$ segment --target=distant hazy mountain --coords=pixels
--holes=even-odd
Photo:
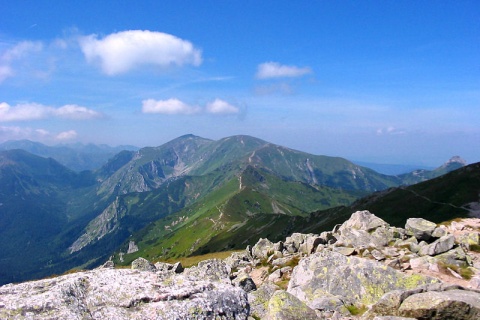
[[[239,247],[255,242],[261,236],[273,239],[287,235],[296,228],[305,228],[337,219],[335,214],[312,218],[310,212],[332,208],[344,208],[364,195],[398,186],[415,179],[425,179],[427,175],[405,177],[384,175],[341,158],[313,155],[276,145],[248,136],[234,136],[214,141],[187,134],[158,147],[150,147],[132,151],[124,150],[114,155],[99,169],[79,173],[67,168],[51,158],[46,159],[21,150],[0,151],[0,263],[0,283],[23,280],[62,272],[74,267],[88,268],[102,263],[114,253],[117,259],[127,261],[140,254],[156,257],[172,257]],[[431,176],[444,173],[458,165],[459,161],[451,161],[447,165],[431,172]],[[130,240],[138,245],[139,251],[127,253]],[[30,148],[43,146],[24,142]]]
[[[126,145],[114,147],[111,147],[107,145],[83,144],[69,144],[52,146],[48,146],[41,143],[28,140],[12,140],[0,144],[0,151],[5,150],[21,149],[36,155],[48,158],[50,157],[56,160],[60,163],[71,169],[79,172],[85,170],[94,170],[99,168],[103,165],[113,156],[123,150],[135,151],[139,149],[137,147]]]
[[[402,174],[409,173],[416,170],[432,170],[435,168],[420,165],[400,164],[391,164],[375,163],[359,161],[352,161],[356,164],[361,166],[366,167],[383,174],[390,175],[398,175]]]
[[[399,178],[403,181],[404,184],[408,185],[424,181],[440,176],[449,172],[460,168],[466,165],[466,161],[458,156],[454,156],[445,163],[439,167],[433,170],[416,170],[412,172],[400,175],[399,174]]]
[[[310,221],[320,221],[319,225],[314,223],[302,230],[310,232],[323,228],[329,228],[349,217],[351,213],[360,210],[368,210],[395,226],[403,226],[408,218],[419,217],[438,223],[461,217],[480,217],[480,162],[465,166],[441,176],[414,185],[392,188],[374,193],[358,200],[349,206],[333,208],[316,212],[311,215]]]

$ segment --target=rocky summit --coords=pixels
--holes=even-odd
[[[133,262],[130,269],[116,268],[111,260],[100,268],[68,274],[54,278],[0,286],[0,318],[5,319],[342,319],[480,319],[480,223],[479,219],[465,219],[440,226],[424,219],[409,218],[404,228],[393,227],[368,211],[357,211],[348,220],[331,231],[314,234],[294,233],[283,241],[274,243],[267,239],[261,239],[252,247],[233,253],[225,260],[213,259],[203,261],[187,269],[179,263],[151,262],[140,257]]]

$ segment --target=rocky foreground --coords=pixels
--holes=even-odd
[[[99,268],[53,278],[17,284],[10,284],[0,287],[0,319],[378,319],[480,319],[480,257],[477,251],[480,246],[479,220],[471,219],[461,223],[455,222],[448,226],[440,226],[422,219],[408,219],[405,228],[390,227],[386,222],[367,211],[354,212],[349,220],[330,231],[319,234],[294,234],[281,242],[273,243],[266,239],[259,240],[256,245],[235,253],[225,260],[206,260],[193,267],[184,269],[181,264],[151,263],[141,258],[133,261],[131,269],[116,269],[111,261]]]

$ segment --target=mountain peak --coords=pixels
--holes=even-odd
[[[441,169],[448,168],[452,167],[459,168],[467,165],[467,163],[464,159],[459,156],[454,156],[452,157],[439,168]]]

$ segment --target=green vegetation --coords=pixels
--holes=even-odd
[[[187,135],[160,146],[120,152],[99,170],[78,173],[66,168],[52,159],[46,159],[18,150],[0,152],[0,239],[2,243],[0,267],[0,283],[21,281],[50,274],[60,274],[75,267],[88,268],[100,265],[114,253],[117,260],[120,252],[126,253],[131,240],[140,248],[138,252],[122,255],[126,265],[139,256],[155,259],[177,259],[195,255],[245,248],[246,244],[255,244],[260,236],[276,242],[294,232],[319,232],[329,230],[349,217],[354,210],[367,209],[394,225],[402,225],[409,216],[422,217],[438,222],[467,215],[466,203],[478,201],[480,168],[476,164],[456,171],[439,178],[409,187],[390,189],[403,183],[402,178],[379,174],[340,158],[313,155],[274,145],[253,137],[237,136],[214,141]],[[356,200],[376,190],[384,190],[360,200]]]

